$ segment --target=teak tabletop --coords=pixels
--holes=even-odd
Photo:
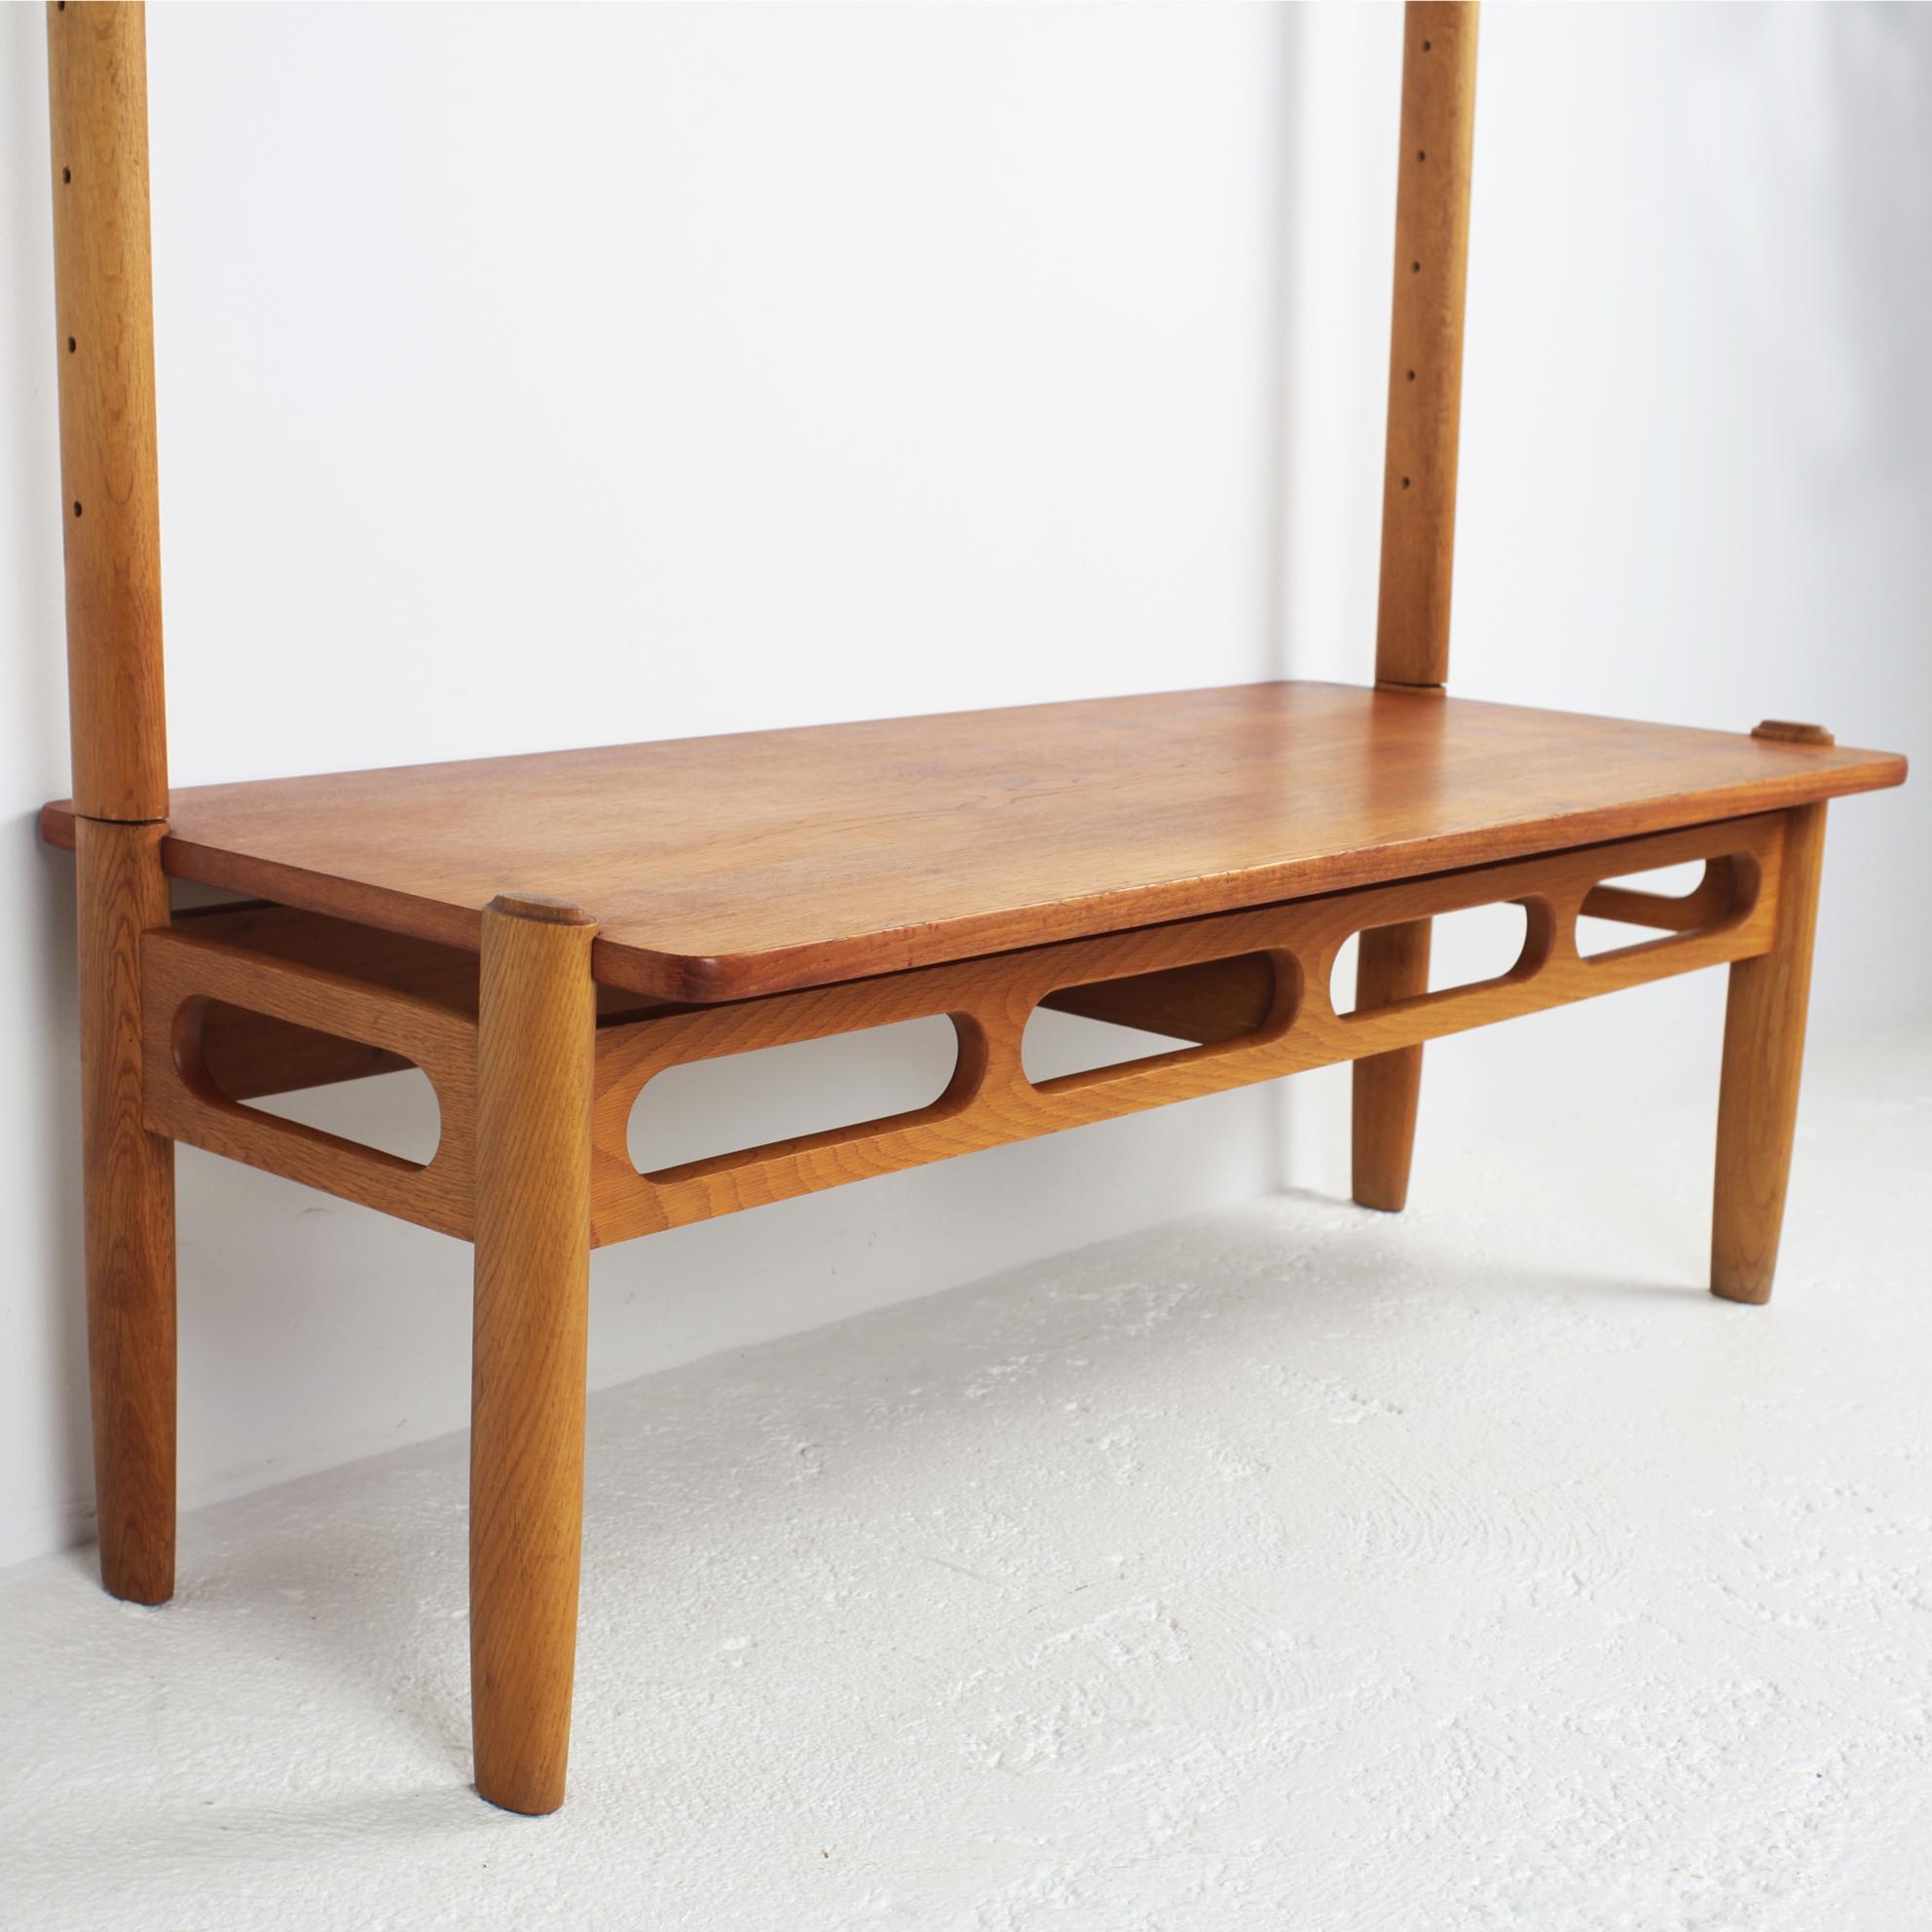
[[[475,948],[484,906],[500,891],[531,890],[576,902],[599,925],[593,964],[600,981],[685,1002],[740,998],[1776,808],[1899,783],[1906,767],[1897,756],[1411,693],[1320,684],[1276,683],[175,790],[164,860],[172,876]],[[45,811],[47,836],[72,843],[72,813],[64,801]]]

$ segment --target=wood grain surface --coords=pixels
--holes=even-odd
[[[1801,1082],[1827,811],[1819,804],[1789,813],[1784,865],[1771,949],[1732,965],[1727,1005],[1719,1104],[1710,1286],[1720,1298],[1759,1304],[1769,1299],[1780,1242]]]
[[[1253,1032],[1264,1021],[1277,991],[1274,962],[1267,954],[1255,954],[1058,988],[1041,998],[1041,1007],[1200,1044],[1235,1038]]]
[[[592,964],[599,980],[664,999],[715,1001],[852,978],[1765,810],[1901,782],[1905,761],[1881,754],[1335,685],[1272,684],[193,789],[174,793],[164,858],[171,873],[475,950],[483,905],[508,882],[568,897],[601,924]],[[50,836],[71,836],[71,817],[58,805],[43,816]]]
[[[1406,1202],[1420,1101],[1423,1051],[1420,1043],[1355,1060],[1352,1071],[1352,1196],[1357,1205],[1391,1212],[1401,1211]],[[1363,1009],[1385,1006],[1428,991],[1431,924],[1425,919],[1380,927],[1361,933],[1356,965],[1356,1006]]]
[[[723,1005],[659,1006],[638,1020],[613,1012],[597,1021],[592,1231],[600,1245],[797,1194],[1331,1062],[1393,1054],[1430,1038],[1703,966],[1750,958],[1772,947],[1786,814],[1767,814],[1488,867]],[[149,932],[142,941],[147,1125],[153,1130],[459,1237],[473,1230],[477,1017],[464,998],[448,1004],[181,932]],[[935,1014],[951,1015],[962,1045],[954,1077],[941,1100],[912,1114],[743,1150],[640,1178],[625,1152],[630,1108],[652,1077],[673,1065]],[[427,1168],[255,1110],[213,1089],[197,1048],[198,1007],[212,999],[384,1049],[423,1067],[439,1095],[443,1136]],[[1330,1000],[1333,959],[1348,937],[1481,904],[1514,900],[1530,908],[1529,942],[1514,970],[1478,985],[1391,999],[1383,987],[1346,1013]],[[1204,1042],[1170,1054],[1038,1085],[1024,1078],[1021,1042],[1035,1004],[1085,1012]],[[1603,879],[1697,858],[1715,861],[1703,885],[1682,899],[1604,894]],[[1587,910],[1667,930],[1585,958],[1576,950],[1576,921]]]
[[[1478,7],[1450,0],[1414,0],[1404,9],[1402,87],[1376,660],[1377,681],[1428,687],[1445,682],[1449,660],[1466,286],[1474,119]]]
[[[373,986],[419,997],[474,1018],[478,1008],[479,958],[475,952],[266,902],[250,901],[175,911],[172,930],[184,936],[216,941],[248,952],[315,967]],[[396,1071],[412,1063],[390,1050],[307,1028],[239,1006],[211,1001],[203,1012],[198,1041],[203,1064],[216,1087],[231,1099],[244,1100]],[[599,1024],[639,1018],[656,1003],[619,988],[598,987]]]
[[[528,1814],[555,1811],[565,1795],[577,1608],[582,1506],[590,1209],[588,1161],[594,1028],[589,922],[555,901],[505,897],[492,903],[484,926],[479,1026],[470,1516],[472,1713],[477,1790],[500,1806]]]
[[[143,934],[167,918],[167,886],[156,861],[160,826],[83,820],[79,828],[78,889],[85,1259],[97,1526],[102,1581],[111,1594],[141,1603],[163,1603],[172,1592],[175,1539],[176,1330],[173,1145],[145,1119],[142,1010],[149,991],[142,966]]]
[[[94,4],[47,7],[62,497],[45,510],[60,516],[64,539],[73,782],[80,811],[101,819],[151,820],[166,816],[167,801],[150,249],[144,14],[141,6],[95,0]]]
[[[149,930],[141,940],[145,1122],[151,1131],[451,1235],[467,1238],[472,1226],[476,1026],[472,1009],[347,978],[340,974],[181,932]],[[247,1105],[220,1088],[206,1063],[202,1037],[204,1006],[208,1000],[332,1036],[350,1047],[374,1048],[422,1068],[435,1092],[441,1120],[438,1145],[428,1163],[418,1163]]]
[[[1750,957],[1770,947],[1777,912],[1784,815],[1764,816],[1571,852],[723,1006],[688,1008],[607,1030],[599,1039],[593,1139],[593,1239],[601,1245],[874,1175],[1324,1064],[1414,1047],[1422,1041],[1696,968]],[[937,1102],[906,1114],[710,1157],[640,1176],[627,1154],[629,1115],[652,1079],[670,1066],[940,1013],[951,1017],[961,1046],[954,1075]],[[1272,956],[1272,999],[1252,1033],[1036,1084],[1024,1075],[1022,1041],[1032,1008],[1056,988],[1261,953]],[[1339,1013],[1329,989],[1335,956],[1351,934],[1502,900],[1526,906],[1526,944],[1514,968],[1486,982]],[[1729,894],[1709,902],[1705,926],[1584,958],[1576,949],[1576,923],[1587,895],[1602,879],[1650,867],[1735,855]]]

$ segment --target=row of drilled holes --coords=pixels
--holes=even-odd
[[[930,1105],[944,1091],[954,1070],[958,1042],[945,1016],[928,1016],[862,1031],[672,1067],[654,1078],[639,1096],[629,1124],[629,1152],[641,1173],[835,1127],[864,1125]],[[399,1073],[249,1101],[254,1106],[421,1164],[432,1158],[441,1130],[436,1098],[427,1078],[413,1066]],[[1036,1083],[1174,1052],[1181,1041],[1042,1007],[1031,1016],[1022,1040],[1023,1071]],[[1493,904],[1436,916],[1431,922],[1431,992],[1476,985],[1505,976],[1521,957],[1528,922],[1520,905]],[[1701,880],[1702,864],[1693,863],[1608,881],[1666,896],[1687,896]],[[1643,932],[1619,921],[1579,920],[1579,949],[1587,957],[1631,945]],[[1336,1012],[1353,1010],[1356,940],[1351,939],[1337,956],[1330,990]]]
[[[60,178],[62,186],[71,185],[72,179],[71,166],[63,166],[60,170]],[[66,339],[66,349],[69,355],[77,352],[77,339],[70,334]],[[77,500],[72,502],[72,515],[78,519],[83,515],[83,507],[81,502]],[[65,0],[56,0],[56,12],[65,12]]]
[[[1400,488],[1406,491],[1412,487],[1412,478],[1405,475],[1400,478]],[[1417,379],[1417,370],[1410,368],[1405,371],[1407,382],[1414,383]],[[1417,164],[1424,164],[1427,160],[1427,151],[1418,149],[1416,156]],[[1416,260],[1411,263],[1411,273],[1420,275],[1422,268],[1422,261]],[[1431,51],[1432,42],[1425,38],[1421,43],[1422,51],[1426,53]]]

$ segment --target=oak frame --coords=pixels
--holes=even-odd
[[[594,1027],[589,1244],[602,1246],[857,1180],[1302,1070],[1404,1050],[1423,1041],[1707,966],[1759,958],[1772,949],[1783,903],[1789,813],[1769,813],[1509,862],[742,1001],[613,1013]],[[254,951],[174,927],[142,935],[144,1125],[153,1132],[465,1240],[476,1228],[477,1001],[373,985],[302,961]],[[639,1174],[625,1147],[630,1112],[652,1079],[679,1065],[937,1016],[951,1018],[960,1043],[956,1069],[946,1092],[925,1109]],[[427,1164],[372,1150],[251,1106],[210,1075],[203,1036],[213,1002],[382,1051],[379,1059],[345,1058],[332,1073],[307,1066],[276,1092],[416,1064],[430,1078],[442,1112],[441,1140]],[[1506,973],[1470,985],[1337,1012],[1329,985],[1345,941],[1413,919],[1491,904],[1518,904],[1528,911],[1522,955]],[[1021,1042],[1032,1012],[1050,1004],[1187,1040],[1163,1055],[1036,1084],[1023,1071]],[[1683,899],[1634,894],[1603,880],[1693,860],[1706,863],[1706,881]],[[1584,915],[1631,924],[1656,935],[1592,957],[1579,952],[1576,924]],[[1258,986],[1245,964],[1261,958],[1274,967]]]
[[[1405,1198],[1425,1040],[1708,965],[1729,965],[1711,1287],[1728,1300],[1765,1301],[1775,1260],[1800,1073],[1824,819],[1820,803],[705,1007],[653,1002],[594,985],[592,915],[530,893],[501,895],[484,913],[480,955],[271,904],[171,916],[162,852],[169,805],[163,705],[142,8],[104,1],[48,8],[80,955],[89,1326],[102,1579],[114,1595],[158,1604],[172,1592],[174,1517],[174,1141],[197,1145],[475,1244],[470,1647],[478,1792],[505,1809],[541,1814],[564,1801],[581,1517],[586,1270],[592,1247],[865,1177],[1321,1064],[1355,1062],[1355,1198],[1393,1209]],[[1402,690],[1439,690],[1446,680],[1477,8],[1432,3],[1407,6],[1377,682]],[[639,1175],[623,1144],[636,1096],[670,1065],[937,1013],[952,1016],[960,1056],[947,1094],[915,1113]],[[444,1131],[433,1159],[416,1165],[272,1117],[249,1099],[417,1063],[436,1086]],[[1185,1043],[1155,1059],[1034,1084],[1020,1061],[1025,1020],[1042,1004],[1166,1033]],[[1430,919],[1499,899],[1525,906],[1527,940],[1515,967],[1474,986],[1428,992]],[[1604,881],[1690,858],[1707,862],[1705,883],[1686,899],[1659,899]],[[1648,928],[1660,936],[1586,959],[1575,936],[1584,914]],[[1329,985],[1338,949],[1361,933],[1356,1011],[1337,1013]],[[1764,736],[1816,735],[1816,726],[1765,725]]]

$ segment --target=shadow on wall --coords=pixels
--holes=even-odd
[[[7,781],[0,892],[13,914],[0,941],[0,978],[11,1022],[3,1109],[9,1151],[1,1183],[15,1273],[0,1284],[0,1330],[13,1360],[0,1373],[20,1383],[0,1423],[0,1499],[39,1536],[56,1520],[43,1495],[78,1500],[92,1485],[81,1245],[72,861],[38,844],[37,804],[67,789],[63,589],[57,534],[62,530],[53,359],[54,320],[47,299],[52,247],[43,15],[39,8],[8,7],[0,16],[0,632],[5,632],[6,692],[0,703],[0,777]],[[11,1538],[0,1521],[0,1553]]]
[[[15,1097],[33,1119],[36,1143],[26,1169],[35,1182],[20,1208],[25,1221],[23,1251],[38,1258],[48,1299],[36,1381],[46,1402],[45,1454],[58,1496],[79,1499],[91,1495],[93,1476],[83,1263],[75,898],[70,855],[38,848],[33,855],[36,873],[26,928],[35,938],[28,956],[22,1012],[41,1016],[52,1050],[21,1055],[30,1094]],[[16,824],[14,836],[39,847],[37,820],[32,818]]]

